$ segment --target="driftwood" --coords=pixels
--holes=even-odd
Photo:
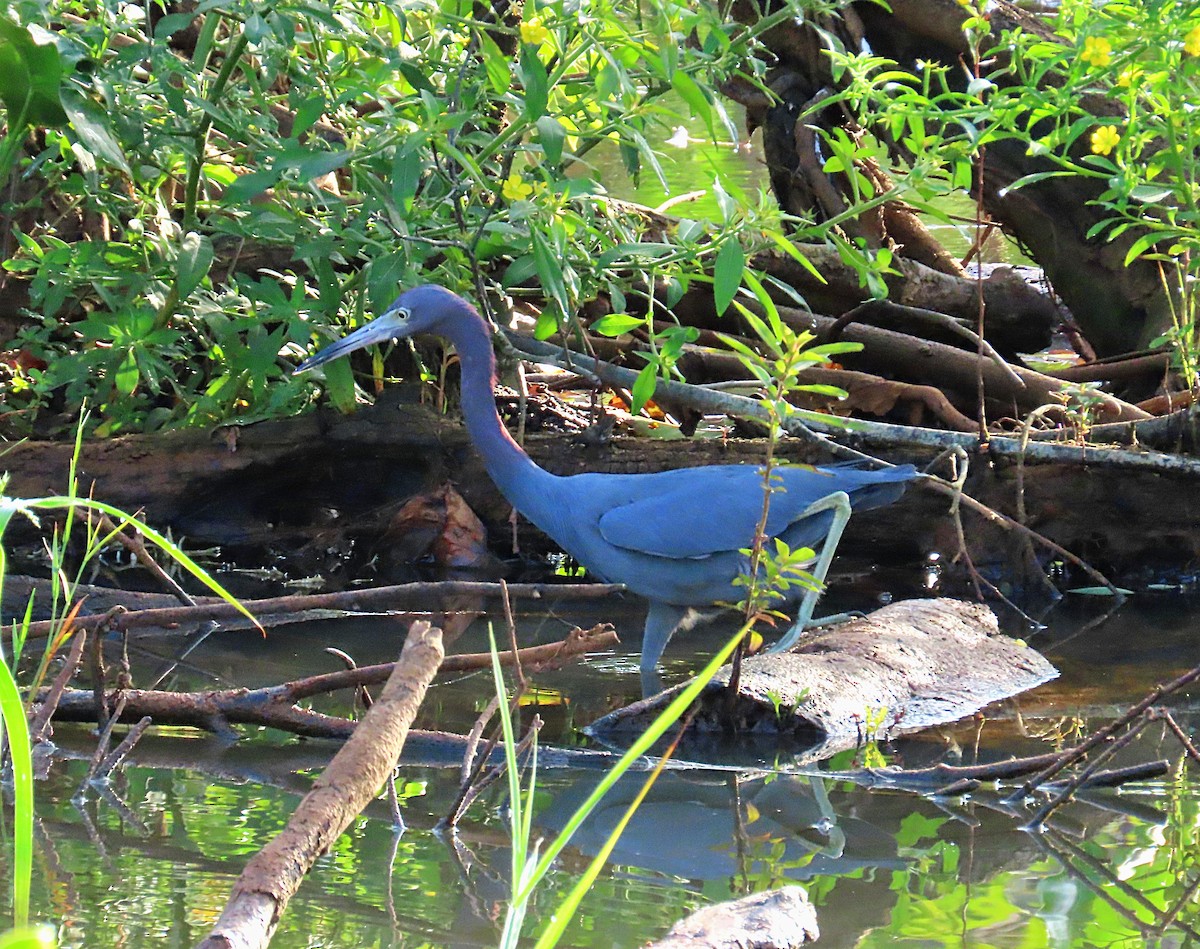
[[[985,606],[953,600],[909,600],[892,604],[865,617],[812,633],[792,653],[759,655],[743,661],[736,702],[731,702],[724,686],[729,680],[729,667],[720,671],[702,696],[691,727],[698,731],[725,731],[731,726],[742,732],[763,732],[788,736],[803,748],[803,757],[815,759],[861,743],[960,719],[991,702],[1015,695],[1055,677],[1058,672],[1034,650],[998,633],[996,618]],[[588,727],[588,734],[604,739],[640,730],[670,702],[683,686],[677,687],[608,714]]]
[[[442,659],[441,632],[425,623],[414,623],[387,685],[359,724],[353,737],[343,746],[296,809],[286,827],[246,865],[225,908],[209,936],[198,945],[206,949],[249,949],[267,946],[285,908],[318,857],[327,852],[337,838],[377,793],[395,766],[414,718]]]
[[[105,698],[123,701],[119,720],[132,723],[148,715],[158,725],[182,725],[200,728],[231,739],[238,737],[231,726],[241,724],[273,727],[306,737],[345,739],[356,729],[354,721],[320,713],[297,705],[301,700],[339,689],[347,689],[386,681],[394,671],[391,663],[315,676],[261,689],[238,688],[200,692],[177,692],[147,689],[116,689]],[[575,630],[565,641],[518,650],[517,657],[523,666],[540,667],[613,646],[619,640],[609,627],[598,627],[591,631]],[[60,692],[53,717],[60,721],[95,721],[97,716],[96,696],[92,690],[66,689]],[[444,671],[454,673],[490,667],[490,655],[471,654],[447,657],[441,666]],[[512,652],[500,652],[499,659],[504,666],[515,662]],[[35,706],[53,693],[43,690]]]
[[[763,892],[701,909],[674,925],[664,938],[649,944],[648,949],[771,949],[787,949],[815,941],[819,938],[816,911],[802,886],[789,886],[780,889]]]
[[[598,598],[622,591],[624,586],[607,584],[510,584],[473,581],[444,581],[415,583],[319,594],[303,594],[242,601],[242,605],[266,627],[365,612],[392,611],[407,604],[462,610],[462,599],[496,600],[508,595],[514,599],[544,600],[561,597]],[[76,591],[92,609],[82,611],[72,624],[76,630],[93,630],[101,626],[116,632],[175,629],[181,626],[220,620],[235,628],[251,625],[242,612],[232,604],[215,597],[201,597],[191,606],[167,606],[157,605],[175,598],[158,594],[138,594],[89,585]],[[17,576],[4,583],[4,599],[23,608],[31,592],[44,588],[44,581]],[[49,620],[30,623],[28,636],[35,639],[50,635],[57,625]],[[121,604],[129,600],[145,607],[131,611]],[[397,619],[418,617],[408,613],[395,615]]]

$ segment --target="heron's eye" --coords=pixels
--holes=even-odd
[[[397,311],[397,316],[399,320],[407,321],[411,316],[411,311],[407,308],[400,307]]]

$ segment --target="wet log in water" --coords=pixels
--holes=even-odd
[[[737,698],[732,706],[733,726],[741,732],[789,735],[806,748],[804,757],[819,758],[859,744],[960,719],[990,703],[1023,692],[1057,676],[1057,671],[1038,653],[1018,641],[999,634],[995,615],[984,606],[950,599],[904,601],[883,608],[870,615],[809,635],[794,652],[754,656],[743,663]],[[588,733],[601,739],[642,730],[684,686],[679,686],[611,713],[588,727]],[[697,732],[729,730],[731,707],[725,686],[730,677],[726,666],[703,693],[692,726]]]

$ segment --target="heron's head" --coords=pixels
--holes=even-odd
[[[405,291],[378,317],[344,338],[331,344],[303,362],[296,369],[297,373],[304,372],[367,346],[406,338],[425,333],[445,333],[448,320],[472,312],[468,304],[449,290],[436,285],[425,285]]]

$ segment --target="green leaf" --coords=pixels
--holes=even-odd
[[[436,91],[422,72],[412,63],[402,62],[397,67],[402,75],[417,92],[425,92],[433,96],[437,95]]]
[[[716,138],[716,133],[713,125],[711,104],[701,88],[691,76],[681,70],[676,70],[671,80],[672,87],[690,108],[693,115],[705,122],[711,135]]]
[[[280,173],[273,169],[264,169],[241,175],[225,189],[222,199],[225,203],[245,203],[256,197],[274,185],[279,179]]]
[[[537,274],[542,287],[556,304],[562,317],[566,318],[570,311],[566,286],[563,276],[562,261],[551,250],[544,236],[535,230],[531,235],[533,253]]]
[[[77,89],[69,87],[63,90],[61,102],[79,141],[87,150],[131,176],[132,172],[118,141],[109,128],[110,117],[108,113]]]
[[[54,127],[61,126],[67,119],[60,97],[62,62],[57,48],[51,43],[37,44],[28,30],[13,23],[5,17],[0,17],[0,97],[8,113],[8,122],[12,128],[20,121],[27,125]]]
[[[654,394],[657,378],[656,366],[651,362],[639,372],[631,391],[632,404],[631,409],[632,414],[638,414]]]
[[[297,146],[286,151],[279,155],[274,164],[275,169],[286,169],[296,171],[300,180],[305,181],[322,176],[344,166],[349,159],[351,153],[346,150],[334,151],[306,148]]]
[[[641,327],[645,327],[646,323],[644,319],[636,317],[623,313],[613,313],[604,316],[592,323],[590,327],[592,331],[604,336],[615,337]]]
[[[407,141],[402,148],[397,148],[394,155],[391,176],[391,190],[393,203],[403,214],[410,213],[424,170],[422,147],[424,141],[423,137],[415,142]]]
[[[566,135],[566,131],[558,119],[552,116],[542,116],[536,123],[542,148],[548,162],[552,164],[558,164],[561,160]]]
[[[720,249],[714,267],[714,298],[717,315],[722,315],[729,306],[741,285],[746,260],[744,251],[739,243],[733,239],[728,239]]]
[[[153,35],[157,39],[167,39],[175,33],[190,26],[195,18],[194,14],[189,12],[165,15],[156,22]]]
[[[520,58],[521,74],[525,92],[525,117],[530,122],[535,122],[546,113],[549,95],[549,81],[546,69],[537,54],[537,49],[527,43],[522,49]]]
[[[551,307],[546,307],[539,314],[535,324],[534,333],[535,338],[543,341],[551,337],[558,330],[558,322]]]
[[[214,258],[214,250],[209,238],[194,232],[189,232],[182,238],[177,265],[176,285],[179,299],[184,300],[198,287],[208,272]]]
[[[328,363],[323,367],[325,375],[325,387],[331,401],[339,412],[346,414],[353,412],[357,404],[357,396],[350,361],[346,359],[339,359]]]
[[[498,95],[502,95],[508,91],[512,81],[512,72],[509,59],[489,35],[481,32],[479,35],[485,70],[489,84],[494,92]]]
[[[1139,184],[1132,189],[1129,196],[1133,200],[1147,204],[1159,204],[1174,194],[1173,189],[1145,184]]]
[[[132,395],[136,389],[139,379],[139,373],[134,351],[130,349],[125,354],[115,374],[113,381],[118,393],[126,397]]]

